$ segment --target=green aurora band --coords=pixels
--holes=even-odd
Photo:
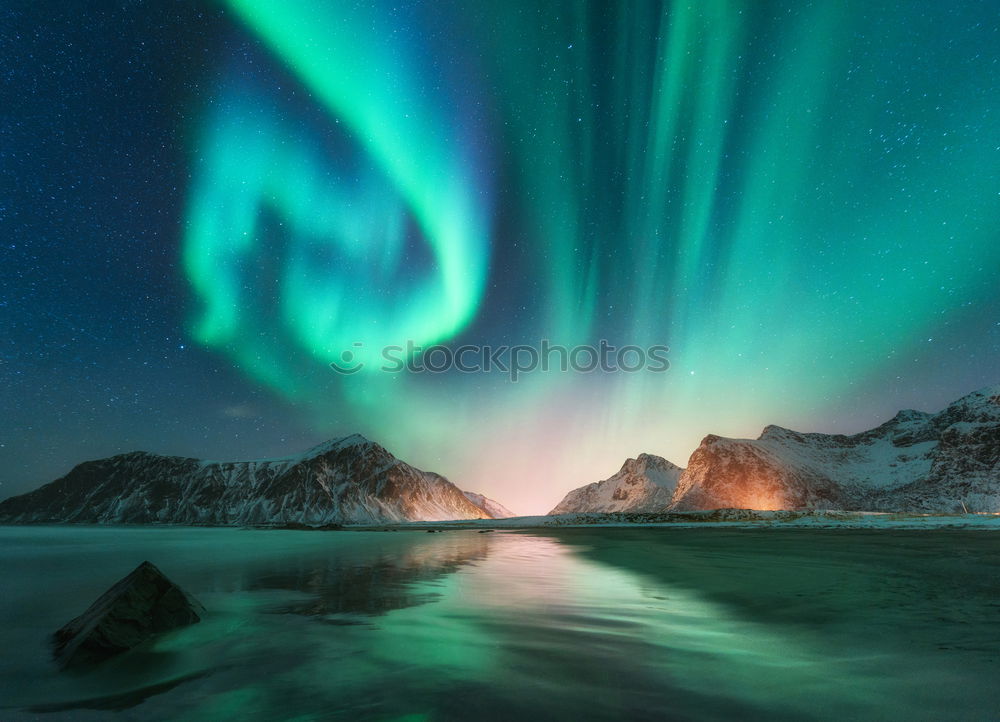
[[[759,2],[728,0],[615,3],[513,0],[470,9],[458,2],[436,2],[434,11],[463,21],[448,42],[457,57],[417,47],[420,34],[386,5],[359,12],[351,2],[229,0],[230,9],[323,108],[331,128],[341,124],[366,157],[364,173],[329,179],[340,159],[267,102],[267,89],[247,91],[232,81],[205,117],[191,202],[184,265],[202,308],[192,333],[202,344],[228,352],[240,369],[294,400],[308,399],[316,430],[367,430],[413,460],[492,487],[518,510],[542,468],[566,485],[596,479],[594,467],[612,472],[624,456],[650,450],[682,463],[703,433],[753,434],[767,420],[812,425],[865,389],[888,381],[903,360],[920,357],[930,339],[993,296],[1000,259],[1000,72],[995,4],[915,2],[905,14],[897,3],[850,0]],[[672,348],[672,372],[615,376],[536,374],[513,386],[502,377],[336,376],[324,368],[359,341],[368,349],[387,344],[481,341],[531,343],[543,337],[568,345],[608,338],[617,345],[666,343]],[[481,57],[473,87],[491,119],[483,136],[465,128],[450,96],[427,94],[459,55]],[[430,261],[411,274],[403,250],[414,239],[409,217],[430,250]],[[282,246],[260,227],[265,207],[284,221]],[[278,316],[252,311],[255,295],[277,298]],[[420,407],[420,426],[400,422],[400,407]],[[503,152],[486,161],[477,136]],[[290,361],[297,352],[314,361],[310,373]],[[329,246],[338,252],[319,263],[313,250]],[[484,178],[500,178],[491,193]]]
[[[277,281],[280,313],[293,341],[325,364],[339,359],[341,352],[363,343],[358,355],[409,338],[422,345],[449,338],[472,319],[481,298],[487,266],[487,216],[482,191],[468,167],[474,158],[452,137],[465,134],[424,100],[417,83],[407,84],[404,48],[393,48],[377,36],[362,12],[321,2],[247,2],[229,4],[288,65],[314,97],[365,151],[372,162],[350,178],[332,171],[321,139],[311,136],[273,110],[274,101],[245,84],[232,82],[220,92],[202,135],[203,162],[193,188],[184,258],[187,274],[205,309],[193,333],[202,344],[229,349],[240,364],[256,377],[290,394],[301,390],[276,349],[261,348],[256,314],[247,313],[260,289],[249,284],[271,237],[259,227],[266,211],[279,217],[288,247]],[[407,215],[412,215],[433,259],[425,276],[397,278],[400,266],[407,263]],[[316,26],[323,28],[321,43],[312,40]],[[372,82],[372,78],[393,78],[391,83]]]

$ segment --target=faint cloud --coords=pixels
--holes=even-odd
[[[221,411],[223,416],[230,418],[239,419],[254,418],[260,415],[252,405],[248,404],[225,406]]]

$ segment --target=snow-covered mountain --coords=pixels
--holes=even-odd
[[[641,454],[636,458],[627,460],[616,474],[607,479],[571,491],[564,498],[548,515],[591,512],[638,512],[661,511],[670,503],[683,469],[660,457],[649,454]]]
[[[489,518],[490,514],[468,500],[456,486],[437,474],[421,471],[395,458],[385,449],[357,434],[322,444],[299,456],[255,461],[218,462],[134,452],[80,464],[63,477],[36,490],[0,503],[0,523],[73,522],[114,523],[190,523],[226,525],[295,522],[311,524],[344,523],[371,523]]]
[[[481,509],[492,518],[496,519],[516,517],[516,515],[498,502],[483,495],[473,492],[465,491],[463,493],[466,498],[476,506]]]
[[[968,511],[1000,511],[1000,384],[969,394],[936,414],[906,410],[875,429],[853,435],[834,435],[797,432],[769,425],[757,440],[730,439],[709,435],[691,457],[670,505],[674,511],[731,507],[762,509],[823,509],[962,512],[964,503]]]

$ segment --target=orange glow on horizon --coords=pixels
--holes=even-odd
[[[750,478],[745,480],[741,501],[744,508],[760,511],[767,511],[788,510],[793,508],[783,494],[779,485],[773,480],[769,478]]]

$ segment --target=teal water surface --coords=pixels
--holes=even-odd
[[[0,619],[0,719],[362,720],[797,719],[992,719],[999,707],[1000,612],[997,542],[991,532],[893,532],[701,529],[600,529],[548,532],[311,532],[192,528],[0,527]],[[85,609],[105,588],[148,558],[208,608],[204,621],[83,673],[59,673],[49,658],[48,634]]]

